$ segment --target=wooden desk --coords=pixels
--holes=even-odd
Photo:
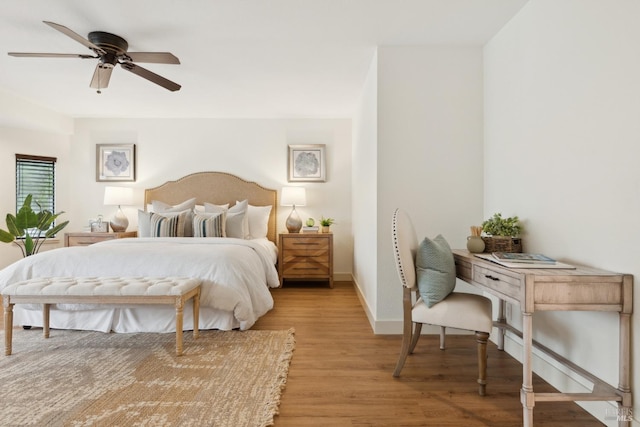
[[[523,424],[527,427],[533,426],[533,410],[535,402],[550,401],[618,401],[618,422],[620,426],[631,426],[632,400],[630,384],[631,369],[630,356],[630,320],[632,308],[633,276],[579,266],[575,269],[511,269],[476,257],[465,250],[454,250],[457,277],[499,298],[498,318],[494,325],[499,328],[498,347],[504,349],[504,332],[508,330],[523,338],[523,382],[521,392],[521,401],[523,405]],[[619,313],[619,385],[615,388],[532,339],[532,314],[536,311],[607,311]],[[534,393],[532,385],[532,350],[534,346],[580,375],[594,382],[592,393]],[[505,302],[519,305],[522,313],[522,332],[507,324],[505,317]]]

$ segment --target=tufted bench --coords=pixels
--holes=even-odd
[[[43,321],[44,337],[49,338],[49,323],[50,305],[59,303],[82,304],[172,304],[176,307],[176,356],[182,355],[183,345],[183,309],[186,301],[193,298],[193,334],[196,339],[199,334],[199,306],[201,287],[201,280],[192,278],[178,277],[155,278],[149,277],[51,277],[47,278],[34,278],[9,285],[2,290],[4,313],[5,341],[5,355],[12,355],[13,304],[43,304]]]

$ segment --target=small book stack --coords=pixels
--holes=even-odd
[[[519,253],[497,252],[493,252],[492,255],[496,260],[505,262],[514,263],[537,264],[549,264],[551,265],[556,264],[556,260],[546,256],[542,254],[530,253]]]
[[[318,233],[319,231],[319,227],[317,226],[303,226],[302,229],[302,233]]]

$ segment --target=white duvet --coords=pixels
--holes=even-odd
[[[22,259],[0,271],[0,290],[11,283],[35,277],[60,276],[150,276],[154,277],[179,276],[196,277],[203,280],[200,323],[202,329],[249,329],[258,318],[273,308],[273,301],[268,287],[278,287],[279,281],[275,266],[276,246],[266,239],[245,240],[230,238],[150,238],[116,239],[84,247],[59,248]],[[173,307],[130,307],[126,308],[75,306],[58,306],[51,313],[51,326],[55,328],[69,328],[124,332],[175,332],[175,311]],[[41,326],[41,311],[29,310],[17,304],[15,311],[15,324]],[[185,330],[192,326],[191,309],[185,308]]]

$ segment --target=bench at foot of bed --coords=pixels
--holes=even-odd
[[[113,305],[134,304],[170,304],[176,307],[176,356],[183,355],[183,310],[186,302],[193,297],[194,339],[199,336],[199,306],[201,287],[201,280],[192,278],[178,277],[159,278],[149,277],[48,277],[30,279],[9,285],[2,291],[4,311],[5,341],[5,355],[11,355],[12,350],[13,304],[43,304],[43,323],[44,337],[49,338],[49,316],[51,304],[109,304]]]

